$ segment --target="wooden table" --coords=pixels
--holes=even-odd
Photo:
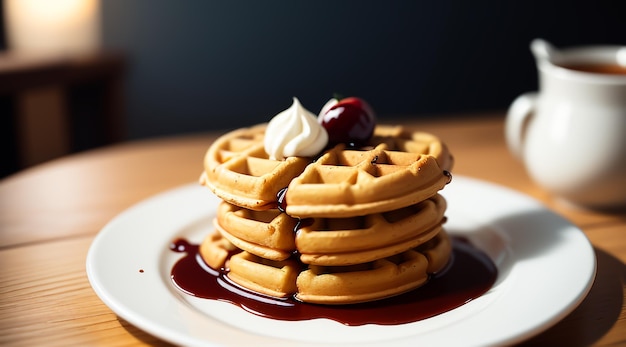
[[[132,205],[157,193],[197,180],[202,168],[202,156],[217,133],[213,133],[131,142],[64,157],[16,174],[0,181],[0,339],[0,345],[167,345],[120,319],[100,301],[90,286],[85,272],[85,261],[88,249],[97,232],[112,218]],[[626,276],[626,213],[609,214],[578,210],[557,203],[530,180],[521,165],[507,151],[503,136],[503,114],[413,123],[422,129],[439,135],[448,143],[455,156],[454,174],[470,176],[507,186],[534,197],[581,228],[594,245],[598,264],[597,278],[588,296],[576,310],[556,325],[526,343],[530,345],[609,345],[626,343],[626,317],[624,287]]]

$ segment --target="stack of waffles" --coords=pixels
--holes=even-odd
[[[221,200],[214,223],[215,229],[200,245],[200,255],[209,266],[227,273],[228,278],[239,285],[255,292],[276,297],[294,297],[300,301],[321,304],[345,304],[372,301],[404,293],[423,285],[434,274],[443,270],[451,258],[451,243],[442,226],[445,220],[446,202],[438,193],[449,181],[453,159],[444,143],[431,134],[411,131],[399,126],[378,125],[367,145],[357,148],[340,144],[325,151],[317,158],[291,157],[281,160],[271,160],[264,149],[265,124],[239,129],[222,136],[211,145],[206,154],[200,182],[211,189]]]

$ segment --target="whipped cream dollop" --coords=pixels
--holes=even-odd
[[[318,123],[317,117],[309,111],[304,108],[295,96],[291,107],[276,115],[269,123],[266,129],[264,143],[265,150],[271,159],[276,160],[282,160],[288,157],[298,156],[303,157],[315,156],[325,148],[328,142],[328,135],[326,129]]]

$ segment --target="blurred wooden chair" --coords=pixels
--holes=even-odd
[[[20,54],[7,52],[0,54],[0,128],[1,136],[0,145],[3,156],[0,177],[36,164],[71,153],[119,141],[125,138],[124,102],[123,87],[126,69],[126,60],[122,54],[96,54],[72,57],[61,57]]]

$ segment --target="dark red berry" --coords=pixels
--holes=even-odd
[[[354,97],[349,97],[340,100],[323,114],[321,115],[319,120],[321,125],[327,130],[329,137],[329,142],[331,145],[339,143],[353,143],[357,145],[365,144],[369,140],[373,133],[376,123],[376,117],[375,113],[369,104],[360,98]]]

